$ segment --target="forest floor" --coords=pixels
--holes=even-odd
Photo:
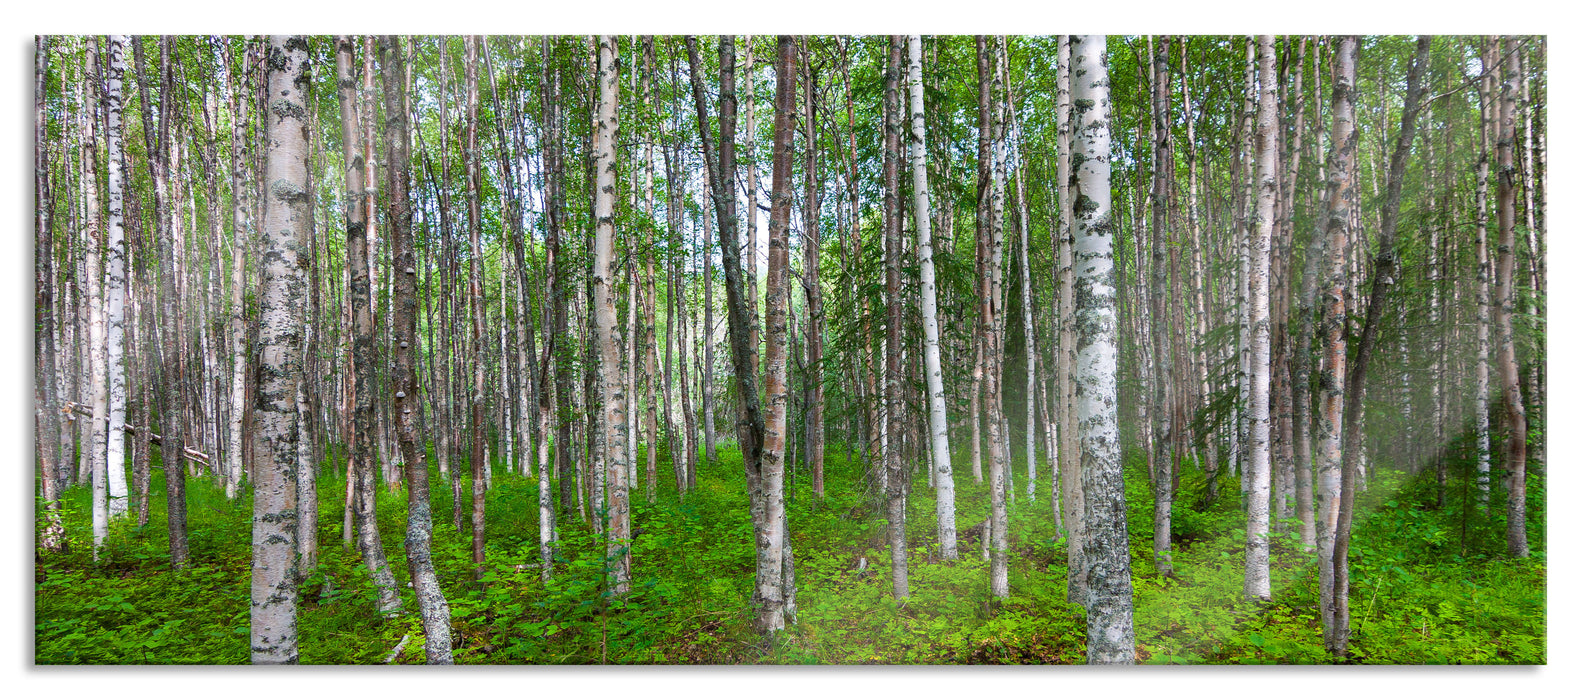
[[[900,605],[892,597],[881,495],[858,460],[832,445],[827,457],[825,500],[813,498],[810,475],[800,466],[788,473],[789,517],[796,564],[797,618],[772,645],[753,632],[749,604],[753,579],[752,533],[740,454],[723,447],[715,465],[700,460],[697,491],[678,501],[663,450],[656,503],[645,502],[642,473],[632,494],[634,590],[619,599],[605,591],[603,545],[574,514],[565,525],[554,579],[540,582],[537,549],[537,482],[497,467],[487,502],[487,573],[482,591],[471,579],[470,534],[452,528],[449,483],[430,464],[435,516],[434,559],[451,609],[456,662],[466,664],[1082,664],[1086,629],[1081,608],[1066,602],[1066,547],[1051,515],[1048,471],[1042,470],[1034,497],[1026,496],[1025,466],[1019,466],[1011,523],[1010,598],[993,602],[976,526],[988,516],[988,487],[975,482],[965,459],[957,461],[957,524],[963,534],[958,561],[940,561],[935,540],[934,499],[923,475],[915,471],[908,506],[910,599]],[[1455,464],[1440,508],[1432,473],[1411,477],[1384,469],[1361,496],[1351,552],[1352,661],[1373,664],[1541,664],[1546,662],[1546,552],[1543,478],[1529,477],[1530,560],[1505,558],[1499,503],[1490,519],[1469,504]],[[36,556],[33,645],[37,664],[240,664],[248,662],[250,495],[230,501],[206,478],[188,479],[191,563],[175,572],[168,563],[162,476],[154,474],[149,525],[117,522],[100,563],[90,558],[89,489],[69,488],[63,500],[71,551]],[[1204,507],[1202,472],[1185,468],[1173,514],[1176,577],[1159,577],[1152,564],[1147,466],[1133,458],[1126,473],[1138,662],[1154,664],[1327,664],[1318,620],[1316,557],[1300,550],[1290,521],[1274,539],[1271,603],[1241,601],[1243,532],[1234,479],[1226,477],[1218,504]],[[341,548],[344,477],[327,472],[319,477],[320,564],[303,586],[298,612],[300,657],[303,664],[380,664],[407,634],[412,640],[393,663],[423,663],[422,637],[407,579],[404,549],[405,491],[379,492],[380,532],[407,612],[388,618],[375,614],[376,594],[355,552]]]

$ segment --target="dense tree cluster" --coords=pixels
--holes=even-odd
[[[151,471],[163,470],[172,567],[187,565],[186,479],[214,480],[230,499],[253,494],[251,654],[255,663],[297,662],[297,607],[326,532],[354,544],[386,615],[401,611],[400,560],[416,592],[428,663],[452,663],[450,615],[432,554],[434,499],[449,500],[452,528],[470,535],[473,582],[490,582],[486,517],[498,470],[535,483],[537,518],[528,566],[545,582],[562,573],[567,530],[596,536],[614,596],[628,595],[645,566],[633,543],[648,536],[634,503],[688,499],[726,442],[741,453],[756,557],[750,607],[758,631],[771,638],[796,623],[798,534],[786,516],[797,483],[824,499],[826,453],[860,461],[884,528],[893,597],[909,598],[909,562],[960,559],[969,538],[982,543],[991,597],[1010,597],[1011,514],[1019,496],[1062,531],[1068,599],[1086,610],[1089,662],[1133,663],[1133,567],[1174,578],[1180,514],[1229,507],[1245,512],[1244,597],[1270,599],[1271,536],[1285,532],[1319,559],[1323,640],[1335,660],[1348,658],[1349,547],[1357,497],[1385,472],[1430,475],[1440,508],[1464,494],[1485,517],[1503,518],[1509,557],[1528,557],[1527,472],[1545,469],[1546,38],[1350,36],[431,37],[46,36],[35,42],[35,426],[40,550],[59,553],[70,541],[58,509],[67,488],[91,486],[94,557],[119,519],[148,522]],[[403,554],[388,559],[377,521],[379,491],[407,498]],[[1151,498],[1151,560],[1130,556],[1127,498]],[[320,523],[317,478],[345,481],[343,521]],[[967,474],[989,494],[973,521],[956,495]],[[1465,448],[1477,466],[1458,493],[1450,453]],[[931,514],[907,509],[919,489],[934,499]],[[906,518],[934,518],[921,543]]]

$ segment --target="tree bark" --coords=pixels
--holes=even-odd
[[[625,384],[621,376],[621,335],[615,305],[615,168],[615,142],[618,129],[619,66],[617,39],[610,34],[599,37],[597,79],[599,87],[594,139],[595,178],[594,209],[596,229],[592,300],[599,357],[609,502],[606,555],[614,568],[614,590],[618,596],[630,591],[631,565],[631,531],[627,459],[628,433]]]
[[[261,260],[259,378],[255,411],[259,461],[255,477],[251,598],[251,650],[253,664],[294,664],[298,661],[296,618],[298,580],[294,559],[297,495],[294,481],[299,420],[294,396],[301,377],[301,320],[297,317],[304,285],[298,250],[312,216],[306,188],[308,134],[304,96],[309,77],[307,40],[300,36],[273,36],[268,47],[269,140],[265,154],[267,193],[264,202],[264,248]]]
[[[1528,436],[1526,409],[1523,400],[1514,330],[1514,316],[1516,312],[1515,265],[1515,192],[1517,175],[1513,157],[1515,133],[1517,77],[1522,59],[1521,52],[1511,37],[1501,37],[1499,47],[1504,56],[1496,125],[1496,147],[1498,174],[1496,200],[1499,233],[1494,318],[1497,337],[1497,361],[1503,386],[1508,428],[1504,479],[1507,487],[1506,522],[1506,541],[1509,555],[1516,558],[1529,557],[1526,529],[1526,444]]]
[[[940,556],[948,560],[957,558],[957,536],[955,518],[955,492],[948,435],[948,425],[939,348],[940,336],[937,307],[937,294],[932,245],[921,60],[921,35],[910,35],[909,40],[909,97],[911,128],[911,161],[913,185],[913,210],[917,235],[917,255],[920,268],[920,301],[924,331],[924,358],[929,406],[929,429],[936,495],[936,514]]]
[[[1250,379],[1248,393],[1249,412],[1247,516],[1243,596],[1248,599],[1269,600],[1271,595],[1269,576],[1270,411],[1269,400],[1270,307],[1269,290],[1270,246],[1276,223],[1274,217],[1279,175],[1276,148],[1276,94],[1274,40],[1271,35],[1259,35],[1258,40],[1258,105],[1255,144],[1256,177],[1254,181],[1256,204],[1252,216],[1251,258],[1249,276]]]
[[[1334,587],[1337,580],[1333,556],[1335,531],[1339,515],[1340,470],[1343,462],[1342,423],[1347,358],[1346,319],[1346,251],[1352,237],[1349,227],[1360,198],[1357,184],[1353,179],[1358,143],[1354,112],[1357,50],[1357,36],[1341,37],[1337,50],[1331,105],[1332,116],[1325,225],[1320,234],[1327,239],[1319,330],[1323,361],[1319,379],[1319,410],[1316,434],[1318,466],[1319,531],[1317,535],[1320,563],[1320,608],[1326,646],[1331,646],[1345,623],[1335,618],[1337,595],[1345,595]]]
[[[358,550],[379,593],[378,609],[384,615],[401,610],[400,596],[383,550],[377,519],[377,488],[372,456],[376,439],[373,394],[377,364],[370,275],[370,248],[368,239],[365,152],[357,136],[362,133],[358,111],[356,78],[353,72],[355,40],[347,35],[336,39],[336,67],[342,131],[342,153],[344,165],[346,248],[350,275],[347,293],[352,319],[353,428],[349,436],[350,478],[355,480],[354,508],[358,533]]]
[[[1118,348],[1110,208],[1110,99],[1104,35],[1071,36],[1072,51],[1074,151],[1082,157],[1075,159],[1073,203],[1076,318],[1075,376],[1087,534],[1087,659],[1090,664],[1135,664],[1130,558],[1127,544],[1125,495],[1122,481],[1118,405]]]
[[[901,343],[902,305],[900,283],[900,248],[901,208],[899,192],[900,130],[900,105],[898,87],[901,77],[901,36],[890,35],[884,74],[884,151],[883,155],[886,316],[886,368],[885,395],[888,441],[885,446],[887,540],[890,549],[892,592],[896,599],[903,600],[909,596],[906,542],[905,472],[900,453],[900,437],[903,427],[901,416]]]

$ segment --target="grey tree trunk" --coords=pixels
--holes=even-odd
[[[1059,41],[1057,87],[1057,203],[1059,210],[1059,336],[1056,391],[1059,417],[1057,442],[1061,490],[1058,507],[1062,510],[1068,541],[1068,564],[1067,601],[1085,606],[1087,597],[1085,503],[1077,439],[1074,386],[1075,341],[1076,337],[1074,284],[1075,280],[1072,193],[1072,139],[1074,132],[1072,93],[1072,55],[1070,35],[1061,35]]]
[[[1118,415],[1118,336],[1114,282],[1113,241],[1110,214],[1110,101],[1108,73],[1105,62],[1105,35],[1071,36],[1072,49],[1074,152],[1080,154],[1074,173],[1073,212],[1077,343],[1074,381],[1077,400],[1087,532],[1087,659],[1090,664],[1135,664],[1130,560],[1127,540]]]
[[[269,109],[265,180],[262,270],[260,294],[260,373],[255,410],[258,446],[254,453],[259,462],[255,474],[251,595],[251,656],[253,664],[294,664],[298,661],[296,620],[297,580],[295,557],[297,491],[294,478],[298,432],[296,389],[301,377],[301,319],[297,318],[305,283],[297,254],[312,216],[307,193],[307,114],[304,87],[307,83],[308,44],[303,36],[272,36],[267,50]]]
[[[424,647],[427,664],[452,664],[449,606],[436,576],[431,551],[433,525],[426,459],[418,442],[416,410],[421,411],[416,372],[418,336],[416,330],[417,287],[411,223],[408,119],[405,98],[406,62],[395,36],[382,36],[379,41],[385,107],[386,169],[389,233],[395,294],[392,304],[392,339],[394,343],[394,408],[398,444],[406,470],[408,509],[405,543],[408,571],[415,595],[424,634]]]
[[[1393,284],[1397,258],[1396,243],[1396,224],[1407,157],[1414,138],[1417,114],[1421,107],[1421,76],[1428,62],[1431,36],[1418,37],[1415,56],[1407,77],[1407,92],[1391,161],[1384,204],[1381,213],[1381,223],[1374,277],[1367,308],[1367,316],[1352,364],[1347,367],[1342,444],[1341,484],[1332,559],[1334,574],[1332,610],[1326,611],[1332,619],[1333,629],[1326,634],[1326,648],[1337,660],[1346,657],[1349,634],[1349,573],[1347,559],[1349,547],[1353,502],[1362,454],[1362,410],[1365,397],[1367,368],[1375,345],[1388,287]],[[1349,36],[1345,41],[1355,43],[1356,39]],[[1353,62],[1356,49],[1351,47]]]
[[[1503,386],[1509,432],[1506,449],[1505,480],[1507,489],[1506,536],[1508,553],[1513,557],[1526,558],[1529,554],[1526,530],[1526,473],[1527,414],[1523,400],[1514,332],[1514,316],[1516,312],[1515,271],[1515,192],[1517,175],[1513,157],[1515,132],[1517,79],[1522,58],[1520,51],[1511,38],[1501,37],[1500,52],[1504,57],[1496,125],[1496,145],[1498,173],[1496,202],[1499,232],[1498,253],[1495,273],[1495,321],[1497,362]]]
[[[355,40],[348,36],[338,36],[336,42],[336,63],[339,101],[343,135],[342,150],[344,166],[346,246],[350,277],[347,299],[351,307],[352,327],[353,425],[348,447],[350,455],[349,478],[355,480],[354,508],[358,533],[358,550],[379,592],[379,612],[388,614],[401,610],[400,597],[382,547],[377,518],[377,488],[372,460],[373,442],[379,438],[375,430],[373,396],[376,370],[375,337],[370,278],[370,247],[368,242],[365,150],[355,137],[362,132],[358,114],[356,77],[353,72]]]
[[[1475,211],[1477,260],[1477,355],[1475,363],[1474,429],[1476,434],[1476,497],[1479,505],[1486,515],[1488,508],[1490,460],[1489,409],[1490,259],[1488,245],[1488,202],[1489,148],[1493,93],[1493,73],[1489,69],[1493,61],[1491,41],[1484,37],[1481,48],[1481,75],[1479,79],[1480,113],[1479,138],[1479,154],[1476,169]]]
[[[254,180],[253,139],[248,138],[246,128],[251,119],[249,109],[254,99],[248,88],[254,50],[245,53],[243,73],[232,76],[233,88],[229,94],[230,106],[233,117],[231,140],[231,174],[233,249],[231,272],[230,321],[232,366],[227,461],[224,468],[226,497],[234,500],[238,495],[243,472],[243,451],[248,355],[246,346],[247,330],[244,302],[246,260],[256,235],[252,219]],[[227,66],[233,64],[227,51]]]
[[[65,551],[66,541],[60,511],[59,452],[61,428],[58,409],[57,376],[59,359],[56,355],[54,309],[53,197],[50,192],[50,145],[47,140],[46,98],[50,51],[47,37],[38,34],[35,38],[34,128],[35,132],[34,189],[35,279],[34,314],[35,326],[34,349],[36,363],[34,376],[35,446],[39,461],[40,494],[43,504],[46,524],[39,538],[39,546],[47,551],[60,552]]]
[[[1155,469],[1152,474],[1152,490],[1154,498],[1153,527],[1154,565],[1161,576],[1174,576],[1170,547],[1170,525],[1173,496],[1173,448],[1175,440],[1172,423],[1177,401],[1172,373],[1171,296],[1168,289],[1166,255],[1171,237],[1169,223],[1174,184],[1174,162],[1169,111],[1171,96],[1168,59],[1168,39],[1162,39],[1160,49],[1154,52],[1150,38],[1152,94],[1152,125],[1154,130],[1151,200],[1152,282],[1150,315],[1154,370],[1153,375],[1154,455]]]
[[[906,521],[905,492],[907,479],[900,452],[900,436],[904,428],[901,416],[902,396],[901,339],[902,307],[900,277],[900,251],[901,205],[899,192],[900,130],[900,106],[899,91],[902,37],[890,35],[884,74],[884,151],[883,155],[886,318],[886,351],[885,396],[888,440],[884,447],[884,462],[886,474],[886,503],[887,537],[890,552],[892,595],[901,601],[909,596],[905,525]]]
[[[791,600],[786,587],[793,574],[789,565],[790,540],[787,528],[784,482],[789,431],[788,416],[789,391],[787,361],[789,356],[787,341],[791,292],[789,282],[789,252],[790,220],[793,192],[793,143],[796,115],[796,48],[794,37],[782,35],[777,38],[776,85],[766,291],[768,301],[766,307],[765,393],[766,403],[763,455],[760,479],[765,525],[759,547],[760,571],[767,571],[774,588],[774,596],[764,596],[781,607],[774,613],[782,618],[776,622],[781,628]]]

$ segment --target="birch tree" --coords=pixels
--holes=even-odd
[[[1248,395],[1249,430],[1248,441],[1248,490],[1244,585],[1243,594],[1248,599],[1268,600],[1271,595],[1269,576],[1269,539],[1270,437],[1269,396],[1270,344],[1269,286],[1270,246],[1275,225],[1274,209],[1278,186],[1278,166],[1276,150],[1276,94],[1274,40],[1272,35],[1259,35],[1258,40],[1258,103],[1254,157],[1256,165],[1256,204],[1252,218],[1251,258],[1249,276],[1248,326],[1251,332],[1250,375]]]
[[[399,593],[384,554],[377,521],[377,487],[372,463],[373,441],[378,438],[374,424],[375,334],[369,273],[371,254],[367,229],[368,211],[365,153],[359,138],[362,132],[358,114],[356,77],[353,72],[355,42],[349,35],[336,38],[336,64],[342,135],[342,153],[344,166],[346,245],[349,274],[348,300],[352,319],[353,430],[350,435],[349,479],[355,479],[355,512],[358,534],[358,550],[379,592],[379,611],[386,614],[398,611],[401,606]]]
[[[911,156],[914,220],[917,233],[917,256],[920,269],[920,301],[924,332],[924,359],[929,405],[929,432],[931,444],[931,468],[935,471],[937,528],[941,557],[948,560],[957,558],[955,511],[955,492],[948,435],[948,428],[939,345],[940,337],[931,227],[921,60],[921,35],[910,35],[908,44],[909,62],[909,97],[911,128]]]
[[[308,133],[305,89],[310,78],[309,49],[305,36],[271,36],[268,48],[268,139],[265,154],[265,184],[260,301],[260,376],[255,403],[257,459],[252,528],[251,607],[251,656],[253,664],[295,664],[298,660],[296,615],[298,578],[294,558],[297,512],[295,474],[298,421],[296,390],[301,377],[301,319],[297,316],[305,284],[298,252],[312,218],[306,186]]]
[[[890,35],[884,72],[884,144],[883,167],[884,189],[884,244],[886,307],[885,399],[888,440],[884,446],[887,534],[891,560],[892,593],[899,601],[909,596],[906,552],[906,471],[902,463],[900,437],[903,429],[901,384],[903,380],[900,354],[901,342],[902,306],[900,282],[900,250],[901,206],[899,188],[900,134],[900,103],[898,91],[901,66],[901,36]]]
[[[627,462],[628,432],[625,385],[621,377],[621,335],[615,307],[615,234],[614,195],[616,171],[615,142],[619,126],[618,117],[619,75],[617,38],[612,35],[602,35],[599,39],[597,75],[598,89],[594,139],[595,178],[594,209],[596,229],[592,301],[599,354],[609,493],[607,556],[614,565],[615,591],[618,595],[629,592],[631,573],[629,492]]]
[[[1515,191],[1517,174],[1513,158],[1515,133],[1517,77],[1520,73],[1521,51],[1512,38],[1502,37],[1499,41],[1499,53],[1503,56],[1500,90],[1495,124],[1498,177],[1496,199],[1499,238],[1495,274],[1495,321],[1497,362],[1502,384],[1508,429],[1504,478],[1507,492],[1506,532],[1507,550],[1511,557],[1525,558],[1529,555],[1526,531],[1526,464],[1527,416],[1522,394],[1514,331],[1516,295],[1515,286]]]
[[[397,37],[383,36],[378,39],[385,108],[385,152],[389,234],[392,250],[392,270],[395,294],[392,303],[392,339],[394,343],[394,404],[398,444],[405,466],[408,495],[408,509],[405,545],[408,568],[424,633],[424,646],[427,663],[439,665],[452,664],[449,605],[439,584],[432,559],[432,516],[426,459],[417,438],[418,417],[413,410],[421,410],[416,373],[417,345],[417,290],[410,193],[409,134],[405,85],[407,69],[405,57]]]
[[[1320,608],[1326,646],[1332,643],[1341,626],[1335,618],[1336,574],[1333,556],[1335,528],[1338,522],[1342,462],[1342,417],[1347,363],[1346,314],[1346,252],[1351,240],[1350,224],[1358,201],[1357,183],[1352,180],[1358,143],[1354,112],[1357,48],[1357,36],[1342,37],[1337,48],[1331,111],[1333,122],[1330,138],[1331,151],[1328,160],[1327,213],[1322,233],[1327,239],[1319,330],[1323,361],[1319,379],[1320,393],[1316,440],[1318,467],[1318,543],[1320,570]]]
[[[123,149],[123,81],[125,70],[125,49],[130,37],[112,34],[109,38],[104,90],[104,101],[107,153],[107,207],[105,223],[105,361],[109,393],[106,455],[109,518],[125,516],[128,510],[128,499],[125,464],[125,432],[127,395],[124,344],[125,312],[128,284],[124,215],[124,199],[127,188]]]
[[[1104,35],[1071,36],[1075,141],[1072,198],[1077,342],[1074,380],[1077,405],[1087,532],[1087,659],[1089,664],[1131,664],[1135,662],[1130,560],[1127,542],[1125,494],[1122,481],[1117,396],[1118,346],[1110,194],[1110,99]]]

